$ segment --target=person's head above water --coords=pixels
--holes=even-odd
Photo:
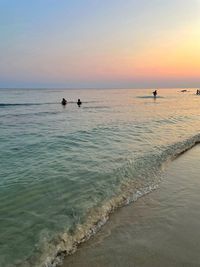
[[[64,98],[63,98],[61,103],[63,104],[61,105],[66,105],[67,104],[67,100]]]
[[[78,99],[77,104],[79,106],[83,103],[79,100],[81,99]]]

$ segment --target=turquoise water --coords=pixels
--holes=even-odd
[[[0,227],[0,266],[56,266],[65,254],[74,252],[78,243],[85,241],[107,220],[109,215],[114,209],[131,201],[156,188],[160,180],[162,168],[166,161],[170,160],[200,141],[199,131],[200,127],[200,97],[195,95],[195,89],[183,94],[177,89],[158,90],[159,96],[155,101],[151,96],[151,90],[95,90],[11,89],[0,89]],[[69,102],[66,107],[62,107],[59,103],[64,96]],[[76,103],[79,97],[83,103],[79,109]]]

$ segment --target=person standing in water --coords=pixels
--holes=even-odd
[[[154,93],[153,94],[154,98],[156,98],[157,94],[157,90],[156,90],[152,92]]]
[[[80,100],[81,99],[78,99],[77,104],[79,106],[79,108],[82,103]]]

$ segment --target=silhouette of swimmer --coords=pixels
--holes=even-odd
[[[64,106],[67,104],[67,100],[64,98],[63,97],[61,104]]]
[[[157,94],[157,90],[156,90],[152,92],[154,93],[153,94],[154,98],[156,98]]]
[[[200,90],[197,90],[196,95],[200,95]]]
[[[82,103],[79,98],[77,104],[80,108],[80,106]]]

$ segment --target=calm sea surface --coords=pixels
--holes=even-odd
[[[74,252],[78,244],[86,240],[98,230],[106,221],[110,213],[118,207],[122,206],[155,189],[159,183],[164,164],[200,141],[200,96],[195,95],[195,88],[185,93],[181,93],[179,89],[167,89],[159,90],[157,99],[152,98],[152,90],[91,90],[15,89],[0,89],[0,266],[56,266],[65,254]],[[70,102],[64,107],[59,104],[63,96]],[[83,102],[80,108],[75,104],[79,97]]]

